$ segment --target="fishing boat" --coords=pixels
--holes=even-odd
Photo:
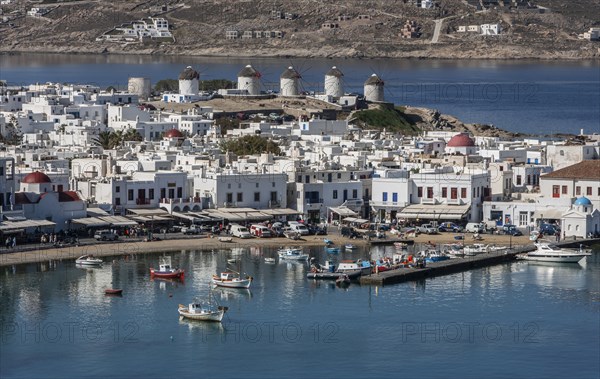
[[[216,275],[213,275],[211,280],[213,284],[223,287],[234,288],[249,288],[252,282],[253,278],[250,276],[245,276],[243,279],[240,274],[236,272],[230,271],[222,272],[220,276]]]
[[[204,321],[221,322],[225,313],[229,307],[217,306],[211,301],[205,303],[201,302],[197,299],[193,299],[195,300],[187,306],[179,303],[178,309],[179,315],[184,318],[200,321]]]
[[[333,243],[333,241],[329,239],[326,238],[322,241],[327,245],[332,245]]]
[[[291,260],[307,260],[309,259],[309,255],[303,253],[302,249],[298,248],[286,248],[278,251],[278,255],[280,259]]]
[[[372,267],[369,261],[364,261],[360,259],[356,261],[348,260],[344,260],[339,263],[337,269],[338,272],[346,273],[349,271],[354,271],[359,270],[362,275],[367,275],[371,273]],[[322,266],[322,268],[326,268],[326,266]],[[330,264],[328,261],[326,264]]]
[[[184,279],[184,270],[180,269],[176,269],[172,268],[171,263],[171,256],[162,256],[159,262],[159,269],[150,268],[151,278],[157,277],[158,278],[173,278]]]
[[[105,294],[108,295],[122,295],[123,290],[121,289],[105,289]]]
[[[325,261],[325,265],[319,265],[319,268],[316,264],[311,265],[310,273],[307,273],[307,278],[310,279],[336,280],[343,275],[347,275],[351,279],[356,279],[360,277],[362,273],[360,269],[352,270],[338,271],[336,266],[330,261]]]
[[[530,261],[545,262],[568,263],[576,263],[583,260],[592,253],[590,253],[584,250],[581,246],[579,250],[563,248],[553,244],[541,243],[537,243],[535,251],[529,252],[519,256],[519,259],[522,259]]]
[[[442,252],[435,250],[429,249],[431,250],[426,250],[419,253],[420,257],[425,259],[425,262],[430,263],[442,261],[450,259],[450,257]]]
[[[92,255],[84,255],[80,257],[74,262],[78,265],[87,266],[98,266],[102,265],[103,261],[101,259],[97,258],[96,258]]]
[[[325,249],[327,253],[334,254],[336,254],[340,252],[340,248],[338,247],[326,247]]]
[[[232,237],[220,236],[222,237],[218,237],[218,241],[221,242],[232,242]]]
[[[276,263],[276,259],[271,257],[265,257],[264,259],[265,263]]]

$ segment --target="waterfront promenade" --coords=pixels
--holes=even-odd
[[[171,233],[156,235],[162,240],[158,241],[145,242],[143,238],[122,238],[116,242],[98,242],[92,239],[82,239],[79,246],[71,246],[55,247],[51,245],[33,244],[18,246],[14,249],[1,248],[0,253],[0,266],[7,266],[17,264],[41,262],[52,260],[75,259],[84,254],[93,254],[97,257],[149,253],[159,253],[184,250],[228,249],[239,247],[270,247],[299,246],[321,246],[325,237],[338,246],[350,243],[360,246],[367,246],[370,242],[362,239],[351,239],[341,236],[335,228],[330,228],[328,235],[307,236],[295,241],[286,238],[248,239],[242,239],[234,238],[232,242],[220,242],[217,237],[211,238],[207,236],[187,236],[180,233]],[[526,236],[512,237],[505,235],[483,235],[483,241],[474,241],[470,235],[466,234],[464,244],[481,243],[504,246],[515,245],[524,245],[530,243]],[[419,235],[414,239],[415,243],[422,243],[445,244],[456,243],[453,232],[433,235]],[[393,241],[392,235],[388,234],[387,241]],[[378,244],[386,240],[377,240]]]

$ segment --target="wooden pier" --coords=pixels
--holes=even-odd
[[[417,280],[421,280],[426,278],[456,273],[476,268],[489,266],[514,261],[516,258],[517,254],[525,253],[536,249],[534,245],[529,245],[511,249],[507,248],[493,252],[462,258],[451,259],[439,262],[427,263],[425,268],[402,268],[364,276],[361,276],[360,283],[366,285],[385,285]]]

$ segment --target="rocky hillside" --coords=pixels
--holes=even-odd
[[[557,0],[540,0],[535,3],[548,8],[543,14],[538,10],[512,9],[505,5],[482,11],[471,5],[478,2],[455,0],[438,0],[434,9],[417,8],[414,0],[349,0],[342,2],[327,0],[185,0],[117,1],[113,2],[89,0],[73,1],[44,0],[40,1],[13,0],[11,4],[1,6],[0,25],[0,51],[13,52],[18,51],[167,54],[233,56],[375,57],[448,58],[552,58],[575,59],[600,57],[600,42],[581,41],[577,36],[593,26],[600,26],[600,3],[596,0],[561,1]],[[175,42],[96,42],[98,37],[122,24],[151,16],[164,17],[169,21]],[[499,37],[456,32],[460,25],[500,23],[504,32]],[[237,31],[241,37],[244,31],[278,32],[283,38],[226,39],[226,31]],[[416,21],[418,38],[402,38],[401,34],[407,20]],[[32,7],[44,8],[49,12],[40,17],[25,16]],[[441,19],[437,43],[432,43],[436,19]]]

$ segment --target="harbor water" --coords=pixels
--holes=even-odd
[[[174,265],[186,269],[185,282],[150,279],[149,268],[158,266],[159,254],[118,255],[107,258],[103,267],[82,269],[69,260],[0,268],[1,378],[160,377],[277,378],[283,377],[346,378],[382,377],[471,378],[597,378],[600,372],[600,251],[598,247],[585,264],[541,264],[514,262],[426,280],[382,287],[352,285],[342,289],[332,282],[307,280],[308,263],[278,261],[273,264],[265,263],[264,257],[277,257],[275,248],[237,246],[227,249],[203,251],[178,251],[169,253]],[[250,290],[215,289],[211,292],[220,304],[229,307],[222,324],[179,320],[177,305],[209,297],[209,277],[228,268],[227,260],[237,259],[230,267],[255,277]],[[304,248],[317,261],[390,256],[392,247],[327,254],[322,247]],[[105,288],[123,288],[123,297],[104,296]]]
[[[18,54],[14,55],[0,55],[0,79],[7,81],[9,85],[27,85],[38,82],[85,83],[97,85],[103,90],[109,86],[126,89],[128,77],[148,77],[153,85],[161,79],[177,78],[182,69],[191,64],[200,74],[202,79],[227,79],[235,81],[237,73],[249,63],[261,72],[262,91],[279,90],[279,75],[291,64],[302,74],[301,91],[322,91],[325,72],[334,64],[344,72],[343,83],[346,92],[363,93],[363,83],[374,72],[385,81],[385,100],[398,104],[437,109],[441,112],[456,116],[464,122],[490,124],[509,131],[551,136],[558,133],[579,134],[582,128],[587,134],[600,133],[600,61],[567,61],[413,60],[384,59],[372,60],[351,59],[249,58],[229,58],[96,55],[44,54]]]

